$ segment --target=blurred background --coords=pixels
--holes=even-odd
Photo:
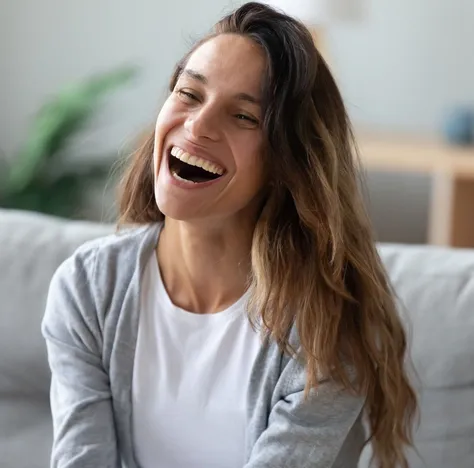
[[[57,0],[2,0],[0,13],[0,206],[41,211],[67,217],[110,221],[114,215],[113,195],[117,162],[132,151],[139,135],[152,124],[167,92],[167,84],[173,66],[195,39],[206,32],[217,19],[241,2],[221,0],[134,1],[112,0],[69,2]],[[334,0],[330,3],[298,1],[304,6],[298,11],[314,30],[317,39],[340,84],[349,111],[360,138],[361,156],[367,181],[367,202],[379,241],[418,243],[433,242],[474,246],[474,226],[460,223],[474,199],[474,4],[471,0]],[[299,3],[293,0],[281,8],[292,8]],[[442,177],[444,190],[438,183]]]

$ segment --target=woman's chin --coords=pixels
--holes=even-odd
[[[173,196],[166,190],[157,188],[155,195],[155,200],[158,208],[163,215],[167,218],[182,221],[192,220],[200,217],[198,211],[191,200],[180,200]]]
[[[199,204],[205,203],[205,199],[212,200],[206,190],[201,191],[197,194],[195,190],[187,190],[176,184],[169,173],[164,174],[160,171],[155,187],[155,200],[159,210],[163,213],[165,217],[181,221],[194,220],[206,217],[206,213],[199,207]]]

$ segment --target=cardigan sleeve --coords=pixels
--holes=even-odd
[[[97,298],[94,291],[93,276],[95,265],[95,250],[88,250],[87,252],[77,253],[63,263],[55,273],[50,285],[45,313],[42,324],[42,332],[47,344],[48,359],[52,375],[50,399],[53,419],[54,437],[51,460],[51,468],[116,468],[120,466],[113,412],[109,378],[108,374],[104,368],[102,356],[102,339],[97,312]]]
[[[365,440],[361,417],[365,399],[341,389],[328,379],[321,379],[317,388],[305,399],[304,392],[306,373],[304,364],[291,358],[282,373],[278,385],[282,390],[270,409],[267,425],[256,441],[250,453],[249,459],[243,468],[356,468]]]

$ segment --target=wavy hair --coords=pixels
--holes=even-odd
[[[176,67],[169,86],[172,91],[189,57],[202,43],[219,34],[238,34],[254,40],[266,54],[267,64],[263,95],[263,130],[266,140],[266,154],[269,177],[268,193],[255,228],[252,247],[251,308],[253,320],[258,317],[269,337],[277,342],[285,352],[293,353],[289,341],[289,331],[296,325],[307,366],[307,391],[315,387],[321,374],[366,398],[365,410],[369,426],[374,460],[380,468],[408,467],[404,448],[412,442],[412,426],[417,410],[416,396],[404,368],[407,346],[406,335],[397,311],[393,292],[377,251],[374,238],[359,189],[356,144],[342,97],[326,63],[316,48],[310,31],[300,22],[263,4],[247,3],[219,21],[209,35],[195,45]],[[123,179],[120,206],[121,223],[148,223],[164,219],[155,202],[152,164],[154,138],[152,133],[137,151]],[[356,382],[351,378],[346,363],[355,370]]]

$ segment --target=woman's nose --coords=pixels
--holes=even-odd
[[[189,114],[184,124],[185,128],[193,138],[199,139],[200,138],[206,138],[212,140],[218,140],[220,129],[219,119],[215,111],[211,109],[202,108]]]

